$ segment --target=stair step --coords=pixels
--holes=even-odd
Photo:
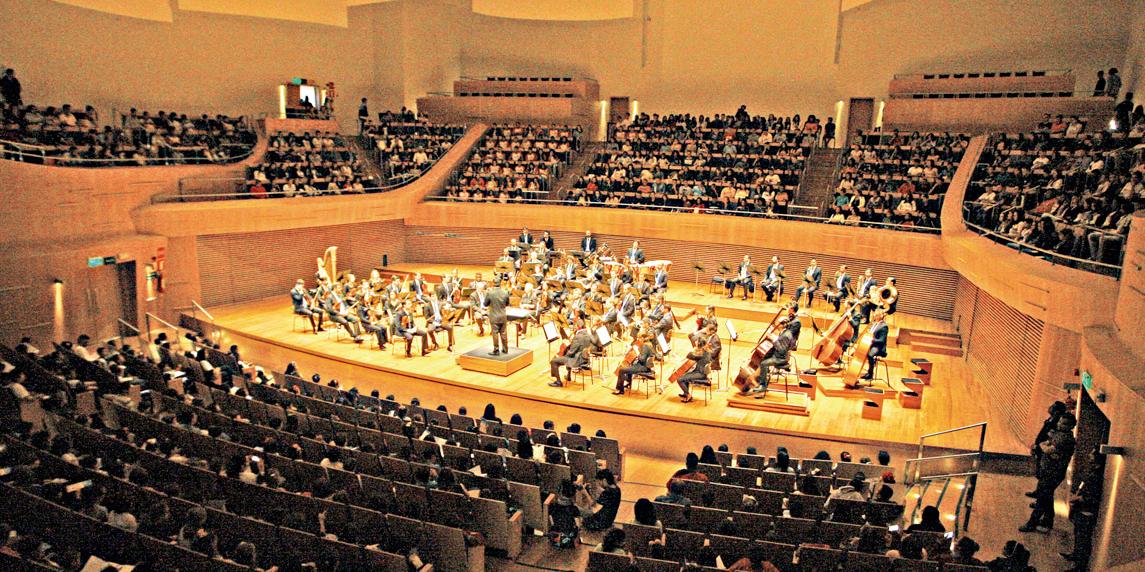
[[[912,352],[917,353],[926,353],[959,357],[963,356],[963,351],[961,347],[954,347],[943,345],[934,345],[914,343],[912,341],[911,348]]]

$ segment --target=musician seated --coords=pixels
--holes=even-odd
[[[873,380],[877,358],[883,357],[887,357],[887,343],[889,328],[885,321],[886,312],[882,310],[878,310],[872,316],[872,323],[869,328],[869,334],[871,338],[870,348],[867,355],[867,360],[868,368],[866,374],[860,379],[867,380]]]
[[[322,324],[324,317],[324,312],[313,305],[311,295],[305,287],[303,279],[298,279],[291,293],[294,314],[307,317],[311,325],[313,333],[317,333],[323,331]]]
[[[668,289],[668,271],[664,266],[660,266],[654,275],[653,286],[654,292],[662,294]]]
[[[711,362],[712,350],[710,344],[706,341],[696,347],[685,357],[694,364],[688,371],[678,378],[677,383],[681,390],[682,403],[687,403],[694,400],[690,389],[692,385],[710,385],[711,383],[708,377]]]
[[[754,293],[755,289],[755,285],[751,275],[753,268],[749,254],[745,255],[737,270],[736,276],[725,279],[725,286],[728,291],[728,298],[733,298],[736,287],[740,285],[743,289],[743,299],[746,300],[749,294]]]
[[[365,305],[359,305],[358,310],[358,318],[363,330],[374,333],[377,339],[379,350],[384,350],[389,340],[389,328],[384,322],[382,313]]]
[[[582,369],[588,365],[590,353],[596,342],[591,332],[586,328],[581,327],[576,332],[563,353],[550,360],[550,370],[553,380],[548,386],[555,387],[563,387],[560,371],[562,365],[568,369],[563,381],[571,384],[571,374],[574,369]]]
[[[471,320],[477,324],[479,336],[484,336],[484,325],[487,318],[486,303],[487,291],[485,282],[474,279],[475,289],[470,295],[470,306]]]
[[[406,357],[411,357],[411,350],[414,336],[421,339],[421,355],[424,356],[428,354],[428,346],[427,332],[416,327],[413,316],[413,301],[406,301],[403,305],[398,308],[393,317],[393,325],[396,335],[406,340]]]
[[[350,315],[344,301],[332,292],[328,292],[323,302],[323,308],[328,317],[334,322],[345,328],[347,332],[356,343],[361,343],[363,340],[357,317]]]
[[[446,330],[448,339],[447,351],[452,352],[454,341],[454,328],[452,322],[446,320],[445,315],[446,308],[444,302],[438,298],[436,291],[431,291],[428,296],[423,309],[423,313],[426,317],[427,330],[428,336],[432,344],[432,349],[437,350],[439,346],[434,333]]]
[[[785,277],[784,271],[784,267],[780,262],[778,256],[773,256],[764,276],[760,281],[759,286],[763,291],[769,303],[778,297],[782,297],[784,290],[783,281]]]
[[[806,294],[807,299],[807,307],[811,309],[815,291],[819,289],[821,282],[822,272],[820,267],[818,267],[816,259],[813,258],[802,276],[803,284],[797,288],[795,296],[796,303]]]
[[[654,350],[650,342],[651,338],[648,331],[640,331],[630,352],[634,352],[632,361],[628,365],[619,367],[617,371],[617,381],[614,395],[623,395],[631,386],[631,382],[634,375],[652,372]]]
[[[755,382],[755,388],[744,388],[739,395],[745,396],[752,392],[757,400],[765,397],[770,380],[771,368],[784,369],[789,366],[790,352],[795,349],[796,341],[793,324],[799,324],[797,318],[789,321],[783,332],[777,337],[770,352],[760,363],[759,370]]]

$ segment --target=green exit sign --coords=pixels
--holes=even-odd
[[[1081,379],[1082,385],[1086,390],[1091,390],[1093,387],[1093,377],[1090,372],[1086,371],[1082,371],[1081,375]]]

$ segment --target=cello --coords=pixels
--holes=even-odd
[[[824,333],[822,338],[816,343],[811,352],[812,357],[824,366],[830,366],[836,364],[843,353],[843,342],[853,337],[854,329],[849,319],[851,312],[855,310],[857,304],[851,304],[845,311],[841,313]]]

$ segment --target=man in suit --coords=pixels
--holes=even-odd
[[[818,267],[816,259],[813,258],[802,276],[803,284],[797,288],[795,299],[797,303],[801,300],[806,293],[808,309],[812,307],[814,293],[820,288],[822,274],[820,266]]]
[[[728,298],[733,298],[736,286],[742,286],[743,290],[743,299],[746,300],[749,293],[754,292],[755,288],[754,281],[752,275],[753,266],[749,255],[744,255],[743,260],[737,269],[736,275],[726,281],[726,285],[728,292]]]
[[[317,334],[318,332],[323,331],[322,324],[324,314],[318,309],[311,306],[309,299],[309,294],[305,288],[303,279],[298,279],[291,293],[294,314],[306,316],[311,324],[313,333]]]
[[[667,290],[668,286],[668,272],[665,266],[659,266],[654,276],[653,288],[656,292],[661,294]]]
[[[708,374],[712,358],[710,343],[705,340],[696,346],[693,351],[687,354],[686,359],[694,361],[692,368],[678,379],[677,383],[683,393],[679,394],[683,403],[691,402],[693,397],[689,388],[693,385],[711,385]]]
[[[493,351],[489,355],[496,356],[508,351],[508,318],[506,312],[509,302],[509,294],[501,286],[501,280],[497,280],[486,297],[485,305],[488,311],[488,317],[490,324],[494,347]]]
[[[323,308],[329,318],[334,322],[345,328],[348,333],[355,342],[360,343],[362,340],[357,318],[350,315],[344,301],[333,292],[329,292],[323,302]]]
[[[791,326],[792,323],[799,323],[794,319],[776,339],[771,353],[764,359],[760,363],[755,386],[751,391],[756,399],[765,398],[770,379],[771,368],[781,368],[789,364],[790,356],[797,343],[796,335]],[[742,396],[748,393],[741,393]]]
[[[778,256],[773,256],[766,270],[764,278],[761,282],[761,286],[769,302],[777,297],[781,297],[783,293],[783,281],[785,277],[784,266],[780,262]]]
[[[860,300],[859,312],[861,316],[862,323],[869,323],[871,311],[874,305],[870,298],[872,292],[878,285],[877,281],[873,278],[871,269],[867,268],[864,273],[857,291],[857,295]]]
[[[1038,459],[1036,471],[1037,485],[1034,492],[1026,495],[1035,498],[1033,510],[1026,524],[1018,528],[1019,532],[1048,532],[1053,529],[1054,513],[1054,496],[1056,490],[1064,480],[1076,448],[1076,441],[1073,432],[1076,422],[1074,415],[1066,413],[1058,419],[1055,429],[1049,432],[1045,441],[1039,445],[1041,453]]]
[[[484,281],[477,282],[475,279],[475,290],[469,295],[470,303],[471,319],[478,325],[478,336],[484,336],[484,324],[486,320],[486,302],[488,293],[486,290],[486,286]]]
[[[529,231],[528,227],[524,227],[520,235],[518,236],[517,241],[519,244],[525,246],[526,248],[532,245],[534,241],[534,238]]]
[[[608,298],[604,304],[604,311],[600,318],[602,323],[614,337],[620,334],[620,327],[618,319],[618,312],[614,298]]]
[[[847,267],[845,264],[840,266],[839,270],[835,274],[833,282],[833,294],[831,301],[837,313],[840,309],[841,303],[843,299],[848,297],[852,294],[851,285],[851,278],[847,272]]]
[[[636,337],[637,355],[630,365],[618,368],[617,381],[614,395],[622,395],[631,385],[632,377],[637,374],[652,372],[654,348],[650,342],[651,335],[646,331],[640,331]]]
[[[649,315],[653,325],[653,329],[652,333],[653,337],[663,335],[667,338],[675,326],[675,319],[670,306],[665,303],[657,306]]]
[[[416,272],[414,278],[409,285],[409,291],[414,293],[417,300],[424,303],[425,299],[425,295],[428,290],[428,285],[422,277],[419,271],[417,274]]]
[[[371,311],[369,307],[364,304],[359,304],[357,308],[358,318],[363,330],[374,333],[377,339],[380,350],[384,350],[389,340],[389,333],[386,327],[382,324],[380,320],[371,320]]]
[[[630,263],[635,264],[643,264],[645,261],[645,257],[643,249],[639,245],[639,241],[634,241],[627,252],[627,258]]]
[[[565,366],[568,370],[564,379],[565,382],[571,382],[571,370],[582,368],[589,364],[589,353],[595,343],[591,332],[586,328],[581,328],[574,335],[564,355],[555,356],[550,362],[550,370],[553,381],[548,384],[552,387],[563,387],[562,379],[560,375],[560,367]]]
[[[434,350],[438,349],[439,345],[434,334],[443,330],[447,332],[448,341],[447,350],[452,352],[454,341],[454,329],[452,324],[445,323],[444,312],[444,306],[442,300],[438,298],[436,292],[431,292],[427,299],[423,308],[423,313],[426,317],[426,328]]]
[[[413,301],[407,301],[398,307],[393,316],[393,327],[396,335],[406,340],[406,357],[411,357],[411,350],[413,342],[413,338],[417,337],[421,339],[421,355],[424,356],[428,354],[428,337],[426,331],[418,328],[415,323],[413,315]]]
[[[889,329],[884,320],[885,316],[885,312],[881,310],[877,310],[872,316],[873,321],[870,327],[870,334],[872,338],[871,346],[867,356],[868,367],[867,372],[861,379],[868,380],[872,380],[874,375],[877,357],[887,357],[887,344]]]
[[[614,275],[610,278],[608,283],[609,295],[611,297],[615,297],[620,295],[624,284],[620,277],[620,273],[614,273]]]
[[[635,313],[637,301],[635,294],[631,286],[625,285],[622,289],[622,293],[620,305],[618,309],[619,314],[621,315],[630,322]]]
[[[580,243],[580,250],[586,254],[590,254],[596,251],[597,247],[597,242],[590,230],[586,230],[585,234]]]
[[[545,247],[548,252],[554,250],[554,241],[549,232],[550,231],[544,231],[540,241]]]

